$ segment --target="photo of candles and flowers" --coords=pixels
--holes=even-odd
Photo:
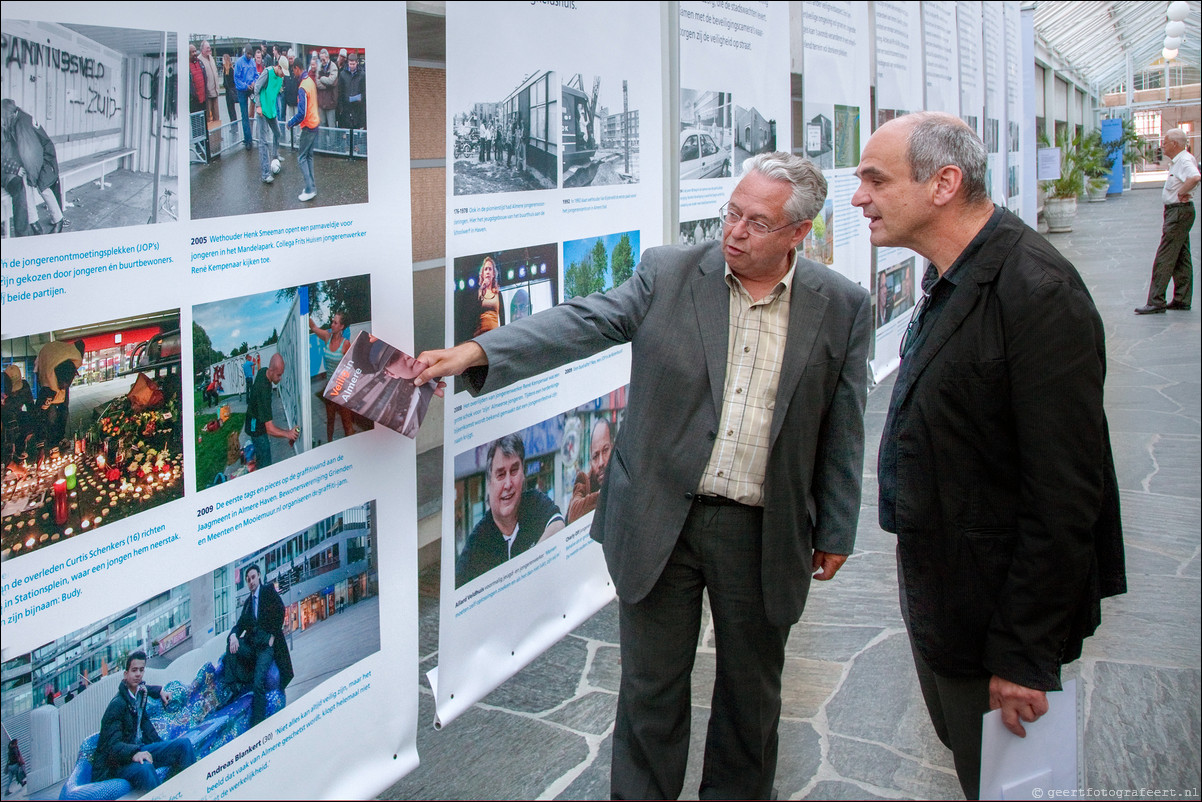
[[[3,402],[2,559],[7,560],[183,497],[179,311],[170,311],[7,339],[0,342],[3,370]]]

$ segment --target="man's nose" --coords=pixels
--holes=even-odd
[[[862,182],[857,188],[851,199],[851,204],[855,207],[861,207],[867,204],[868,200],[866,193],[865,194]]]

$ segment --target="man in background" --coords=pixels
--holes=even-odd
[[[596,508],[612,451],[612,434],[611,425],[607,419],[599,417],[592,429],[590,439],[590,473],[578,472],[574,485],[568,511],[567,523],[573,522]]]
[[[272,420],[272,388],[282,380],[286,368],[285,361],[281,355],[277,353],[272,355],[268,367],[260,369],[251,388],[249,400],[247,406],[244,430],[250,437],[253,445],[256,469],[262,469],[272,465],[271,438],[285,439],[292,445],[299,436],[295,429],[278,427]]]
[[[1189,241],[1189,233],[1196,216],[1193,194],[1202,178],[1195,157],[1186,149],[1187,137],[1183,129],[1175,128],[1166,133],[1163,145],[1164,154],[1172,161],[1161,193],[1164,206],[1162,237],[1155,256],[1147,303],[1134,311],[1138,315],[1164,313],[1166,309],[1189,311],[1192,305],[1192,260]],[[1166,293],[1171,279],[1174,285],[1173,299],[1166,304]]]
[[[276,664],[280,677],[280,690],[285,689],[293,677],[293,669],[283,630],[285,610],[283,602],[272,584],[263,582],[260,568],[254,563],[243,570],[248,594],[240,615],[227,639],[227,652],[236,668],[233,679],[243,686],[250,685],[253,691],[250,720],[250,727],[254,726],[266,719],[267,703],[267,678],[272,662]]]

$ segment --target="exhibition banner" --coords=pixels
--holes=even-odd
[[[741,176],[743,162],[756,154],[788,149],[791,138],[789,107],[789,12],[787,4],[754,2],[706,2],[687,0],[679,4],[679,131],[671,140],[669,153],[679,159],[679,243],[692,244],[722,236],[718,213]]]
[[[925,81],[925,109],[960,115],[960,76],[961,70],[957,20],[955,4],[930,0],[924,0],[922,7],[923,46]]]
[[[1006,143],[1007,119],[1005,40],[1005,29],[1002,3],[987,2],[982,4],[982,24],[985,102],[984,139],[988,156],[987,181],[994,202],[1003,206],[1007,205],[1008,187]]]
[[[867,222],[860,210],[850,204],[859,182],[855,174],[863,144],[869,135],[871,85],[870,62],[862,56],[871,45],[867,4],[841,0],[834,2],[802,2],[792,44],[794,69],[801,72],[794,75],[794,97],[801,90],[801,120],[795,120],[794,142],[800,144],[801,152],[821,168],[829,186],[826,202],[803,246],[803,253],[865,287],[871,286],[871,254]]]
[[[924,110],[924,61],[921,47],[914,46],[924,40],[920,6],[912,2],[875,2],[876,102],[874,129],[909,112]],[[906,248],[874,248],[872,287],[876,334],[873,357],[870,361],[874,379],[879,380],[897,367],[900,361],[899,346],[916,302],[916,291],[925,262],[916,254]]]
[[[1022,112],[1023,90],[1021,24],[1021,3],[1017,0],[1007,0],[1002,5],[1005,34],[1005,87],[1007,117],[1006,158],[1006,206],[1017,214],[1022,214],[1023,176],[1022,142],[1023,120]]]
[[[959,63],[960,117],[984,139],[984,109],[985,101],[982,20],[982,5],[980,0],[958,0],[956,6],[957,38]]]
[[[662,80],[656,57],[662,50],[660,7],[655,4],[631,4],[615,15],[612,6],[597,1],[566,4],[453,3],[447,6],[447,239],[446,344],[458,343],[581,295],[611,290],[631,275],[644,248],[663,243]],[[449,722],[614,598],[600,547],[588,533],[614,440],[621,436],[631,360],[625,344],[481,397],[471,398],[459,379],[448,383],[446,411],[439,665],[427,675],[435,692],[437,727]],[[539,45],[496,56],[496,42],[526,42],[536,36]]]
[[[404,6],[382,6],[366,28],[357,17],[247,4],[6,3],[0,81],[4,128],[2,355],[4,378],[2,485],[3,730],[21,743],[31,796],[110,799],[147,793],[174,798],[370,798],[415,766],[417,651],[415,449],[412,441],[317,397],[355,332],[368,330],[412,350],[412,288],[409,219],[407,79]],[[376,56],[383,93],[367,112],[365,69]],[[135,728],[145,749],[132,754],[112,747]]]

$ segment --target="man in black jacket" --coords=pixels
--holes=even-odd
[[[134,651],[127,658],[122,682],[103,715],[97,746],[93,759],[93,781],[117,778],[128,780],[134,790],[144,792],[154,789],[159,783],[156,767],[169,767],[168,777],[175,775],[195,762],[193,745],[186,736],[164,742],[155,729],[146,708],[149,695],[159,697],[166,705],[170,700],[170,694],[159,686],[146,686],[143,681],[147,655],[142,651]]]
[[[249,593],[238,620],[227,638],[227,650],[230,660],[229,665],[237,668],[232,675],[241,683],[253,685],[250,726],[255,726],[266,718],[267,704],[267,676],[274,659],[280,674],[280,691],[284,689],[293,677],[292,664],[283,632],[284,606],[274,587],[261,581],[261,570],[253,563],[245,569],[244,576]]]
[[[937,734],[953,753],[962,788],[970,800],[978,797],[982,714],[1000,708],[1004,725],[1018,737],[1049,708],[1045,692],[1060,689],[1060,666],[1081,656],[1082,642],[1100,623],[1100,599],[1126,590],[1117,486],[1103,405],[1105,353],[1102,322],[1078,272],[1035,231],[988,199],[985,146],[970,128],[951,115],[921,112],[886,123],[869,139],[857,171],[861,184],[851,201],[868,219],[873,245],[910,247],[929,260],[922,300],[903,340],[901,362],[883,434],[878,465],[880,527],[897,534],[901,604],[924,697]]]

